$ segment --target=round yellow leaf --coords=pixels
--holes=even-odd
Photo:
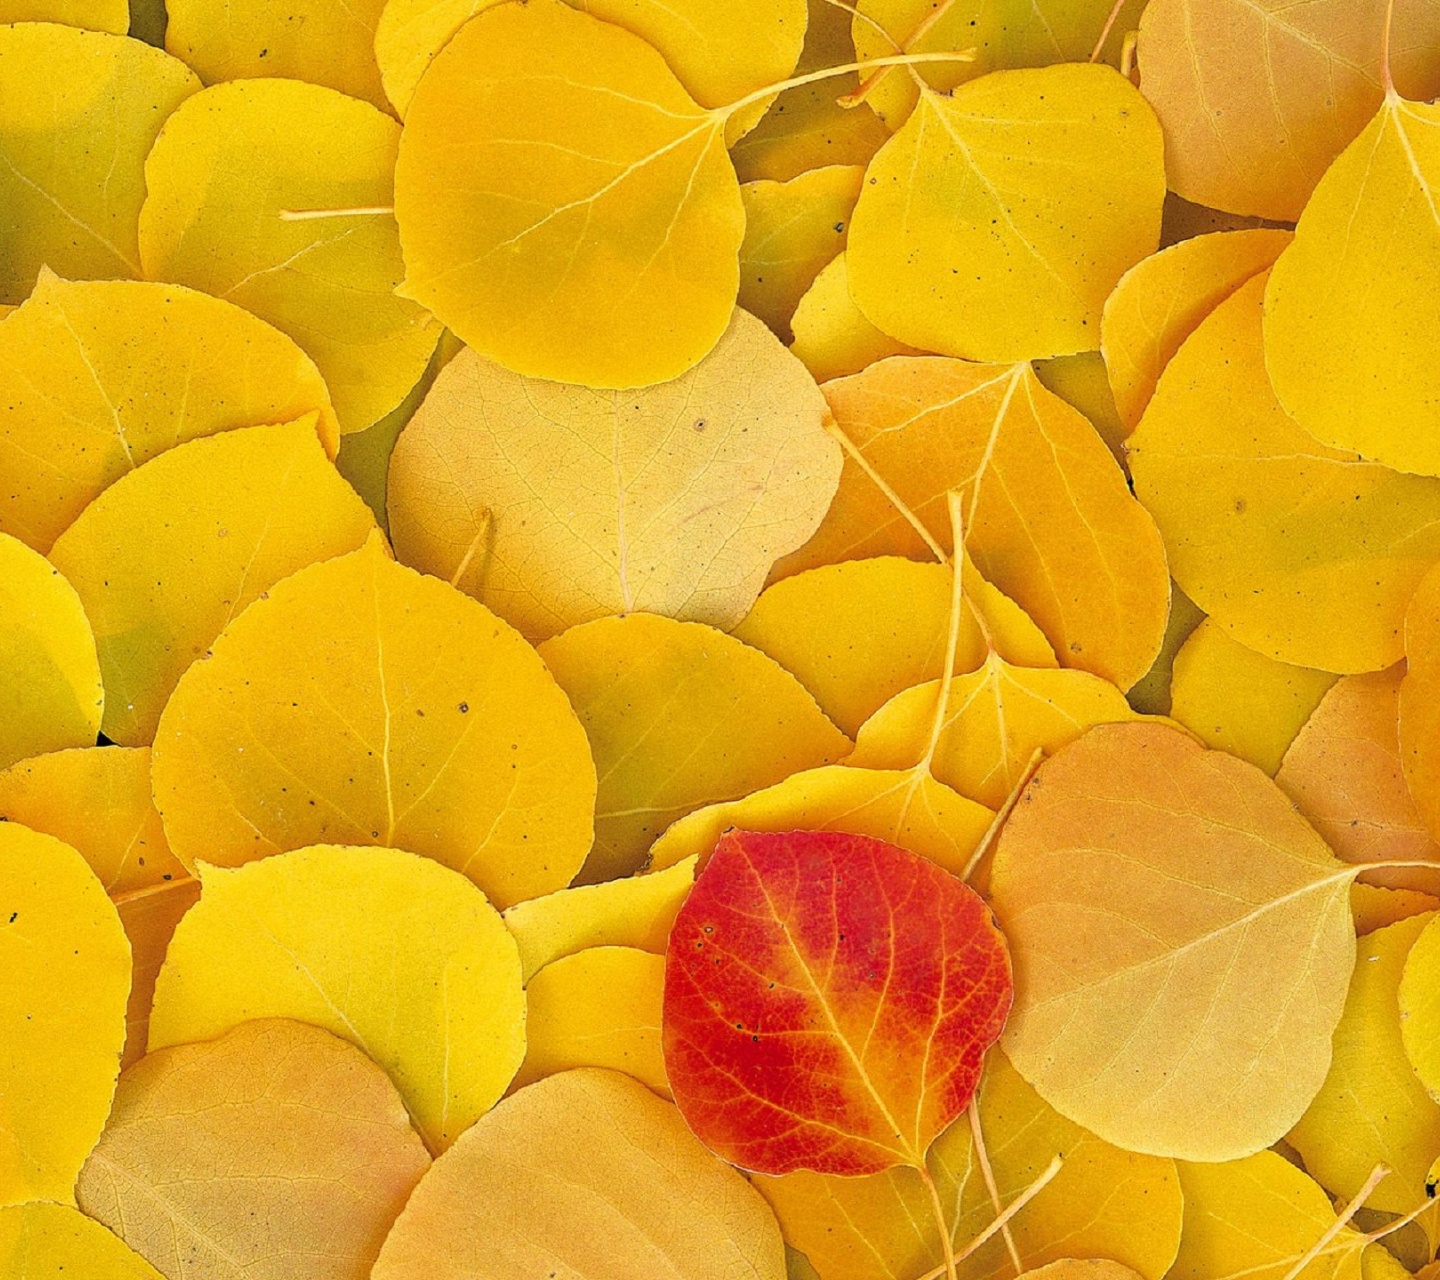
[[[1440,568],[1434,568],[1424,578],[1409,605],[1405,625],[1406,672],[1399,689],[1399,743],[1402,767],[1412,797],[1433,838],[1440,841]]]
[[[283,578],[306,566],[359,548],[375,527],[370,510],[336,471],[316,436],[314,414],[292,424],[238,429],[179,445],[118,480],[87,508],[53,546],[50,560],[73,582],[94,628],[107,701],[102,730],[112,741],[132,746],[152,740],[161,712],[185,670],[207,650],[231,619]]]
[[[1419,1079],[1433,1099],[1440,1101],[1440,916],[1433,917],[1411,947],[1398,990],[1401,1030],[1405,1052]]]
[[[394,849],[314,846],[236,869],[201,866],[201,901],[182,918],[158,978],[150,1028],[150,1051],[216,1037],[242,1023],[263,1018],[288,1018],[313,1024],[351,1041],[388,1072],[431,1150],[442,1151],[501,1097],[524,1056],[524,1016],[518,952],[499,916],[474,885],[436,862]]]
[[[123,36],[127,34],[130,23],[130,14],[127,0],[0,0],[0,23],[37,22],[59,23]]]
[[[38,1198],[71,1203],[75,1181],[109,1114],[125,1033],[125,1008],[130,985],[131,954],[121,924],[98,879],[74,849],[54,838],[8,821],[0,824],[0,993],[0,1206]]]
[[[438,341],[439,325],[421,307],[394,294],[403,273],[397,228],[388,208],[393,202],[393,172],[400,131],[395,121],[372,106],[327,88],[291,80],[241,80],[204,90],[168,121],[144,165],[148,192],[140,218],[140,252],[146,278],[182,283],[238,304],[292,337],[314,361],[329,386],[342,432],[361,431],[396,407],[422,375]]]
[[[335,842],[403,847],[436,859],[472,878],[499,907],[560,888],[571,881],[589,849],[595,781],[584,732],[563,695],[529,645],[486,609],[446,584],[393,563],[376,535],[362,550],[305,569],[278,584],[225,628],[209,656],[188,669],[161,717],[154,752],[154,790],[171,847],[183,862],[233,866],[286,849]]]
[[[923,354],[916,349],[889,337],[874,326],[856,306],[851,295],[845,253],[841,252],[818,273],[810,287],[799,300],[791,317],[794,339],[791,348],[819,383],[859,373],[872,364],[890,356]]]
[[[51,1280],[60,1275],[66,1280],[165,1280],[158,1271],[100,1224],[69,1206],[40,1201],[0,1208],[0,1268],[9,1280]]]

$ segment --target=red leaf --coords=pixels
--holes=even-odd
[[[983,1055],[1002,1030],[1014,989],[1006,944],[983,900],[935,864],[880,840],[831,832],[754,833],[731,830],[721,840],[676,920],[667,953],[663,1035],[667,1071],[676,1102],[695,1133],[718,1154],[743,1168],[776,1175],[804,1168],[842,1176],[868,1174],[900,1164],[920,1165],[931,1141],[966,1108],[979,1081]]]

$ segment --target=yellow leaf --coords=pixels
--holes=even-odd
[[[0,0],[0,23],[39,22],[58,23],[125,36],[130,24],[129,6],[126,0]]]
[[[1427,573],[1410,602],[1405,623],[1406,673],[1399,687],[1398,735],[1402,767],[1412,797],[1433,838],[1440,841],[1440,566]]]
[[[873,713],[898,692],[942,675],[951,605],[952,570],[938,563],[924,564],[894,556],[827,565],[786,578],[769,586],[732,634],[772,657],[802,682],[828,716],[852,737]],[[1038,629],[1015,603],[983,579],[965,558],[963,614],[956,649],[955,672],[973,671],[983,663],[992,645],[997,653],[1022,666],[1055,667],[1054,653]]]
[[[319,414],[320,439],[333,456],[338,432],[327,389],[313,363],[289,338],[233,305],[179,286],[125,282],[66,282],[43,270],[32,296],[0,326],[0,378],[8,388],[0,408],[0,525],[43,552],[110,483],[164,451],[191,439],[251,424],[292,421],[313,411]],[[37,456],[54,465],[38,469]]]
[[[388,510],[399,557],[468,591],[534,641],[606,614],[647,611],[729,628],[746,616],[776,558],[800,546],[822,521],[840,475],[842,450],[826,431],[827,405],[804,368],[757,319],[739,310],[718,346],[691,371],[664,385],[623,393],[523,378],[467,350],[443,371],[392,456]]]
[[[1228,752],[1275,776],[1287,749],[1337,678],[1333,674],[1283,663],[1245,647],[1208,619],[1194,630],[1179,651],[1173,664],[1171,716],[1212,748]]]
[[[166,117],[201,85],[185,64],[136,40],[60,25],[24,22],[0,28],[0,260],[0,302],[23,302],[44,266],[70,277],[139,278],[142,274],[136,227],[145,193],[144,161]]]
[[[1271,391],[1262,356],[1261,307],[1265,278],[1256,276],[1215,309],[1172,358],[1136,431],[1127,444],[1137,494],[1160,526],[1176,582],[1232,638],[1276,660],[1344,674],[1385,668],[1400,658],[1403,611],[1425,570],[1440,557],[1440,481],[1403,475],[1319,445],[1286,415]]]
[[[111,1105],[125,1032],[125,1009],[130,981],[130,951],[117,915],[98,880],[76,850],[56,839],[8,821],[0,824],[0,971],[6,976],[0,988],[0,1171],[0,1206],[38,1198],[71,1203],[76,1176],[100,1133]]]
[[[187,670],[161,717],[154,754],[154,790],[171,846],[182,862],[230,865],[315,843],[396,845],[435,858],[471,877],[499,907],[563,887],[579,868],[589,846],[595,781],[583,730],[562,693],[528,645],[490,612],[449,586],[390,562],[377,535],[358,552],[307,568],[279,583],[227,627],[207,658]]]
[[[842,252],[821,270],[797,304],[791,318],[794,340],[791,348],[819,383],[859,373],[870,365],[889,356],[922,354],[917,349],[896,341],[876,328],[856,306],[851,296],[846,255]]]
[[[192,67],[206,84],[246,78],[281,77],[324,85],[389,110],[375,54],[375,29],[386,0],[167,0],[166,49]]]
[[[579,1067],[604,1067],[625,1073],[669,1099],[660,1035],[665,961],[663,956],[624,946],[590,947],[552,962],[531,977],[527,984],[526,1056],[512,1087],[520,1088],[557,1073]]]
[[[0,533],[0,769],[31,756],[60,749],[94,744],[100,726],[104,701],[94,637],[75,589],[43,557],[16,539]]]
[[[1440,910],[1440,898],[1416,890],[1394,889],[1358,882],[1351,887],[1351,909],[1355,922],[1357,937],[1363,937],[1377,930],[1427,912]]]
[[[849,446],[837,496],[812,541],[777,565],[777,576],[841,560],[888,554],[925,558],[950,551],[949,490],[961,494],[966,546],[981,574],[1020,605],[1045,633],[1060,660],[1127,687],[1146,673],[1160,647],[1168,612],[1169,581],[1159,531],[1132,495],[1109,449],[1081,415],[1038,383],[1029,365],[977,365],[941,358],[888,359],[856,376],[827,384],[824,391]]]
[[[1272,265],[1293,237],[1285,230],[1257,229],[1196,235],[1144,259],[1124,274],[1103,306],[1101,344],[1117,410],[1128,432],[1134,430],[1153,394],[1162,372],[1185,340],[1215,307],[1244,283]]]
[[[1410,949],[1398,990],[1401,1031],[1405,1052],[1418,1077],[1432,1098],[1440,1102],[1440,924],[1440,915],[1431,920]]]
[[[0,1209],[0,1268],[10,1280],[51,1280],[60,1275],[66,1280],[161,1280],[165,1278],[104,1227],[71,1207],[38,1201]]]
[[[1362,938],[1344,1012],[1334,1037],[1334,1059],[1323,1086],[1287,1139],[1304,1160],[1306,1170],[1331,1192],[1347,1201],[1361,1189],[1375,1165],[1382,1162],[1390,1171],[1364,1202],[1369,1209],[1404,1214],[1426,1202],[1426,1176],[1440,1146],[1440,1106],[1433,1102],[1408,1066],[1396,1012],[1401,975],[1411,947],[1432,916],[1416,916],[1378,930]],[[1433,1238],[1439,1221],[1433,1212],[1419,1219]]]
[[[588,735],[600,780],[593,847],[579,878],[586,884],[628,875],[640,866],[654,838],[677,818],[707,804],[741,797],[802,770],[844,757],[851,745],[794,677],[762,653],[711,627],[636,613],[622,618],[605,618],[573,628],[541,645],[541,656],[572,703]]]
[[[693,884],[697,858],[690,857],[651,874],[633,876],[594,885],[577,886],[513,905],[502,916],[517,944],[526,982],[540,969],[564,957],[589,948],[620,946],[664,954],[674,918]]]
[[[1035,70],[1001,71],[967,83],[947,97],[925,89],[914,113],[872,161],[851,225],[847,257],[852,294],[861,311],[882,331],[913,346],[974,360],[1013,361],[1074,353],[1098,347],[1102,304],[1123,273],[1157,246],[1164,190],[1161,132],[1147,104],[1127,81],[1107,67],[1069,64]]]
[[[1091,424],[1123,468],[1123,441],[1128,431],[1118,414],[1101,351],[1094,350],[1037,361],[1034,366],[1037,378],[1043,386],[1079,411]]]
[[[1108,1259],[1099,1258],[1083,1259],[1066,1258],[1024,1273],[1021,1280],[1137,1280],[1137,1273],[1130,1268]]]
[[[313,846],[234,870],[201,866],[202,899],[180,920],[159,976],[150,1026],[150,1051],[218,1036],[245,1021],[277,1017],[306,1021],[351,1041],[388,1072],[431,1150],[442,1151],[502,1096],[524,1055],[524,1005],[518,951],[498,915],[474,885],[431,860],[393,849]]]
[[[1037,748],[1050,755],[1096,725],[1139,719],[1118,689],[1097,677],[1081,671],[1021,668],[991,654],[976,671],[953,678],[943,724],[930,767],[937,780],[992,809],[998,809],[1023,777]],[[926,754],[939,690],[938,680],[904,690],[877,711],[861,728],[848,764],[877,769],[899,769],[914,765]]]
[[[1170,613],[1161,650],[1149,672],[1127,691],[1127,699],[1135,710],[1145,714],[1168,715],[1171,708],[1174,659],[1185,642],[1206,615],[1172,581]]]
[[[314,361],[329,386],[342,432],[362,430],[396,407],[423,373],[439,338],[439,324],[422,309],[393,293],[403,274],[397,229],[390,212],[399,125],[374,107],[329,89],[292,80],[241,80],[204,90],[171,117],[145,164],[148,192],[140,219],[140,252],[147,278],[184,284],[238,304],[292,337]]]
[[[146,1051],[155,985],[171,939],[180,921],[200,897],[200,881],[190,877],[178,878],[135,890],[115,898],[115,905],[131,947],[132,967],[130,995],[126,1016],[126,1036],[122,1067],[139,1060]]]
[[[1140,23],[1137,56],[1142,88],[1165,128],[1167,173],[1172,188],[1188,200],[1232,212],[1293,222],[1332,159],[1358,134],[1381,101],[1381,40],[1387,0],[1349,0],[1342,4],[1294,4],[1286,0],[1151,0]],[[1390,58],[1396,77],[1422,99],[1440,90],[1432,52],[1440,35],[1440,11],[1428,0],[1396,0]]]
[[[128,1069],[120,1079],[110,1123],[81,1175],[77,1196],[84,1211],[110,1228],[165,1274],[192,1280],[289,1280],[300,1275],[317,1280],[359,1280],[366,1276],[389,1228],[431,1162],[393,1086],[381,1069],[345,1041],[298,1022],[267,1020],[244,1023],[211,1042],[162,1049]]]
[[[634,1280],[658,1274],[693,1280],[733,1276],[756,1280],[785,1280],[785,1261],[779,1231],[763,1200],[742,1177],[703,1148],[673,1106],[619,1073],[588,1068],[553,1076],[513,1095],[473,1127],[421,1182],[386,1242],[372,1280],[512,1280],[521,1275],[569,1274],[585,1280]]]
[[[744,215],[738,183],[724,147],[727,111],[706,111],[688,94],[656,51],[635,35],[552,0],[489,6],[458,31],[435,59],[409,106],[397,167],[395,201],[405,255],[405,294],[424,304],[478,353],[524,375],[593,386],[630,387],[671,380],[699,361],[723,335],[735,304]],[[722,12],[737,38],[749,39],[748,28]]]
[[[878,770],[835,765],[798,772],[780,782],[738,800],[708,806],[675,821],[651,847],[650,865],[664,868],[710,854],[726,829],[736,827],[749,831],[831,830],[882,839],[930,859],[955,875],[961,875],[994,819],[994,812],[937,782],[924,769]]]
[[[1023,1268],[1035,1268],[1080,1254],[1111,1257],[1149,1280],[1159,1280],[1174,1259],[1180,1236],[1181,1193],[1172,1160],[1128,1153],[1100,1140],[1054,1111],[1024,1082],[1001,1052],[991,1054],[978,1098],[978,1116],[998,1197],[1008,1205],[1042,1174],[1056,1153],[1064,1158],[1059,1173],[1011,1220],[1010,1231]],[[943,1261],[927,1194],[915,1170],[902,1167],[875,1176],[852,1178],[803,1173],[754,1180],[775,1208],[789,1241],[808,1255],[822,1280],[913,1280]],[[953,1239],[960,1248],[989,1227],[997,1212],[973,1142],[970,1118],[962,1117],[939,1138],[926,1159],[944,1203],[953,1207]],[[1016,1274],[1001,1235],[996,1235],[959,1265],[959,1280],[1008,1280]]]
[[[1356,952],[1347,894],[1355,870],[1338,861],[1270,779],[1252,765],[1201,747],[1184,734],[1156,723],[1099,726],[1041,766],[1001,834],[990,879],[994,906],[1016,959],[1016,1001],[1004,1042],[1018,1070],[1053,1105],[1108,1140],[1131,1149],[1195,1160],[1227,1160],[1250,1154],[1277,1140],[1297,1121],[1325,1078]]]

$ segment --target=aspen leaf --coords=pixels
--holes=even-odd
[[[6,977],[0,988],[0,1206],[37,1199],[71,1203],[76,1176],[99,1135],[111,1105],[125,1032],[125,1008],[130,980],[130,951],[118,918],[101,885],[78,852],[61,841],[12,822],[0,823],[0,970]]]
[[[1413,944],[1406,960],[1398,991],[1401,1031],[1405,1052],[1419,1079],[1433,1099],[1440,1101],[1440,983],[1436,980],[1440,971],[1440,928],[1436,927],[1437,916],[1432,918]]]
[[[719,345],[693,369],[662,386],[626,392],[594,390],[522,377],[467,350],[443,370],[392,456],[388,510],[399,557],[468,591],[534,641],[606,614],[646,611],[729,628],[745,617],[776,557],[801,545],[822,521],[841,472],[841,450],[826,432],[827,404],[804,368],[756,318],[737,310]]]
[[[216,1037],[242,1023],[268,1017],[306,1021],[349,1040],[388,1072],[431,1150],[443,1150],[502,1095],[524,1055],[524,1006],[518,954],[498,915],[471,882],[433,861],[394,849],[317,845],[236,869],[201,865],[201,899],[179,922],[159,976],[150,1026],[150,1051]]]
[[[1119,415],[1128,430],[1135,429],[1162,373],[1178,349],[1205,317],[1238,287],[1272,265],[1293,237],[1285,230],[1255,229],[1197,235],[1145,258],[1127,271],[1104,303],[1101,327],[1101,347]]]
[[[1241,214],[1294,221],[1329,164],[1362,129],[1382,100],[1380,59],[1386,0],[1294,4],[1284,0],[1150,0],[1140,23],[1137,56],[1142,88],[1165,129],[1168,179],[1173,190],[1190,201]],[[1431,52],[1440,36],[1440,9],[1430,0],[1396,0],[1390,56],[1397,80],[1425,99],[1440,91],[1440,78]]]
[[[1017,1069],[1055,1108],[1108,1140],[1133,1150],[1213,1162],[1251,1154],[1279,1138],[1297,1121],[1325,1078],[1356,952],[1347,896],[1354,870],[1337,861],[1270,779],[1252,765],[1204,748],[1174,729],[1158,724],[1121,724],[1095,728],[1040,767],[1000,837],[991,876],[993,903],[1015,954],[1017,999],[1004,1044]]]
[[[587,1068],[550,1077],[504,1100],[434,1164],[403,1211],[373,1271],[373,1280],[512,1280],[519,1275],[571,1274],[578,1280],[631,1280],[660,1273],[682,1280],[784,1280],[785,1260],[779,1232],[767,1205],[736,1171],[729,1169],[701,1146],[674,1108],[631,1079],[614,1072]]]
[[[579,878],[585,884],[630,874],[640,866],[653,839],[674,820],[706,804],[738,798],[804,769],[830,763],[847,754],[851,745],[794,678],[764,654],[710,627],[642,614],[584,623],[541,645],[540,654],[574,708],[589,738],[600,782],[595,815],[595,841]]]
[[[145,163],[148,192],[140,218],[140,252],[147,278],[184,284],[236,303],[291,336],[314,361],[329,386],[342,432],[364,429],[393,409],[421,376],[436,346],[440,326],[423,309],[393,292],[403,274],[399,241],[389,207],[400,128],[396,122],[369,104],[323,87],[289,79],[240,80],[206,89],[171,118]],[[286,217],[335,210],[334,216]]]
[[[856,306],[850,292],[846,256],[842,251],[818,273],[810,287],[799,300],[790,320],[794,338],[791,349],[820,383],[860,373],[870,365],[890,356],[923,354],[916,349],[889,337],[874,326]]]
[[[946,97],[926,88],[914,113],[873,159],[851,225],[846,257],[853,297],[860,310],[881,330],[910,345],[972,360],[1014,361],[1073,353],[1098,347],[1103,301],[1126,270],[1157,247],[1164,187],[1161,131],[1144,100],[1129,83],[1107,67],[1069,64],[1034,70],[1000,71],[962,85]]]
[[[580,1067],[601,1067],[623,1072],[663,1096],[669,1097],[661,1046],[662,993],[665,967],[663,956],[629,947],[595,946],[555,960],[527,980],[526,1055],[512,1087],[519,1089],[549,1075]]]
[[[1100,1258],[1083,1259],[1065,1258],[1022,1274],[1030,1280],[1137,1280],[1137,1272],[1112,1260]]]
[[[68,1280],[166,1280],[162,1275],[103,1226],[69,1206],[41,1201],[0,1208],[0,1267],[11,1280],[49,1280],[61,1274]]]
[[[94,744],[100,725],[104,702],[94,636],[80,600],[73,587],[43,557],[19,541],[0,532],[0,767],[49,751]]]
[[[134,746],[152,740],[164,705],[190,664],[204,655],[231,619],[283,578],[312,563],[358,549],[375,526],[370,511],[336,471],[317,438],[315,415],[287,425],[242,428],[179,445],[121,478],[97,498],[55,542],[49,558],[72,582],[94,627],[103,681],[108,694],[102,730],[113,741]]]
[[[207,657],[185,672],[161,718],[154,751],[154,791],[171,847],[183,862],[229,865],[317,842],[396,845],[436,858],[473,879],[499,907],[565,886],[580,866],[590,842],[594,778],[582,726],[532,650],[493,614],[452,588],[389,561],[377,534],[360,551],[304,569],[281,582],[228,625]]]
[[[698,362],[723,335],[735,304],[744,215],[738,183],[724,147],[726,114],[699,107],[652,47],[633,34],[553,0],[490,6],[460,29],[435,59],[408,107],[396,171],[396,206],[407,269],[403,292],[426,306],[475,351],[525,376],[604,387],[632,387],[671,380]]]
[[[394,1087],[382,1071],[356,1048],[320,1029],[287,1020],[246,1022],[211,1042],[162,1049],[129,1068],[121,1077],[110,1123],[81,1175],[78,1193],[83,1210],[110,1228],[163,1272],[190,1280],[359,1280],[367,1276],[386,1234],[430,1162]]]
[[[967,549],[982,576],[1014,600],[1040,626],[1061,660],[1127,687],[1146,673],[1158,650],[1168,613],[1169,582],[1159,532],[1128,490],[1124,475],[1088,421],[1041,385],[1028,365],[978,365],[942,358],[896,358],[825,386],[825,394],[850,447],[832,508],[810,542],[777,566],[778,576],[840,560],[887,554],[924,558],[951,550],[947,492],[961,494]]]
[[[179,286],[132,282],[68,282],[44,271],[29,299],[0,328],[0,375],[7,387],[0,411],[0,526],[43,552],[108,485],[165,450],[192,439],[241,426],[295,420],[312,411],[318,413],[320,440],[333,456],[338,433],[328,391],[313,363],[289,338],[234,305]],[[55,465],[37,469],[37,454]]]
[[[1123,441],[1129,430],[1119,417],[1101,351],[1093,350],[1034,362],[1036,377],[1044,387],[1079,411],[1092,425],[1115,457],[1123,465]]]
[[[741,1167],[775,1175],[801,1168],[850,1175],[878,1172],[897,1164],[920,1166],[932,1141],[969,1103],[979,1082],[984,1052],[1000,1034],[1011,999],[1010,966],[1004,940],[980,897],[931,862],[883,841],[840,833],[731,831],[721,838],[676,920],[666,957],[663,1037],[667,1072],[680,1112],[706,1145]]]
[[[1440,557],[1440,481],[1403,475],[1318,444],[1286,415],[1270,388],[1262,357],[1261,306],[1265,278],[1256,276],[1217,307],[1173,356],[1127,449],[1137,492],[1164,535],[1172,573],[1183,590],[1233,638],[1273,659],[1343,674],[1389,667],[1402,655],[1403,610],[1427,568]]]
[[[0,0],[0,23],[41,22],[56,23],[125,36],[130,24],[129,4],[124,0]]]
[[[1245,647],[1208,619],[1200,623],[1179,650],[1173,663],[1171,716],[1209,746],[1250,762],[1268,774],[1275,775],[1288,748],[1337,678],[1332,674],[1283,663]]]
[[[1440,569],[1432,569],[1423,579],[1409,606],[1405,626],[1407,669],[1399,690],[1398,734],[1402,767],[1413,799],[1433,838],[1440,841]]]
[[[891,697],[912,686],[940,677],[944,665],[952,589],[952,570],[945,565],[919,563],[898,557],[882,557],[824,566],[785,578],[769,587],[732,634],[777,660],[814,694],[822,709],[845,733],[852,734]],[[993,644],[995,651],[1024,666],[1055,666],[1054,654],[1044,637],[1016,603],[981,578],[967,557],[964,562],[964,601],[954,669],[965,672],[981,666]]]
[[[628,877],[594,885],[581,885],[519,903],[507,909],[502,916],[519,949],[526,982],[536,971],[564,957],[588,948],[619,946],[663,954],[676,913],[693,884],[697,858],[693,857],[669,863],[653,874]]]
[[[1009,1228],[1022,1268],[1039,1268],[1077,1253],[1112,1258],[1148,1280],[1159,1280],[1174,1259],[1180,1237],[1182,1206],[1178,1177],[1172,1160],[1126,1152],[1107,1144],[1052,1110],[1022,1079],[999,1050],[991,1052],[977,1099],[978,1120],[999,1202],[1010,1204],[1035,1181],[1057,1153],[1064,1158],[1059,1172],[1010,1221]],[[775,1209],[788,1239],[808,1254],[822,1280],[913,1280],[944,1261],[923,1184],[914,1170],[902,1167],[869,1177],[846,1178],[799,1172],[778,1179],[758,1178],[754,1182]],[[953,1209],[952,1235],[957,1250],[990,1226],[997,1211],[978,1157],[970,1121],[963,1117],[938,1138],[926,1161],[944,1202]],[[958,1264],[959,1280],[1009,1280],[1017,1270],[999,1233]]]
[[[880,770],[833,765],[795,773],[781,782],[735,801],[708,806],[677,820],[657,840],[650,850],[649,865],[664,868],[710,853],[728,828],[779,833],[795,830],[843,832],[883,840],[926,858],[959,877],[992,824],[994,812],[937,782],[926,769]]]
[[[1440,898],[1416,890],[1381,887],[1356,881],[1351,890],[1351,909],[1355,922],[1357,937],[1362,937],[1379,929],[1425,913],[1440,910]]]
[[[201,888],[197,878],[178,878],[124,893],[115,899],[115,905],[131,947],[132,961],[130,996],[127,1006],[125,1048],[121,1065],[127,1066],[141,1058],[146,1051],[155,987],[170,941],[181,919],[199,899]]]
[[[135,39],[46,22],[20,22],[0,27],[0,207],[0,302],[22,303],[45,265],[68,277],[139,278],[142,274],[136,223],[145,197],[144,161],[166,117],[201,85],[185,64]]]

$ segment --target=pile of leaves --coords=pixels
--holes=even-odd
[[[1422,0],[368,0],[0,0],[0,1274],[21,1280],[1377,1280],[1440,1273],[1440,227],[1440,4]]]

